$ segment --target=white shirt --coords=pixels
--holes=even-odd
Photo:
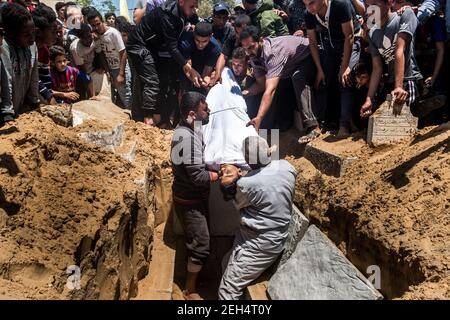
[[[75,66],[79,66],[87,64],[87,71],[90,75],[94,68],[93,64],[95,56],[96,45],[93,41],[90,47],[84,46],[79,39],[77,39],[71,43],[70,49],[72,57],[73,62]]]
[[[109,27],[106,32],[102,35],[100,37],[96,42],[96,46],[99,46],[95,50],[97,53],[102,52],[106,55],[106,59],[110,69],[114,70],[120,68],[120,52],[125,50],[125,45],[122,38],[121,33],[117,30],[115,28]]]

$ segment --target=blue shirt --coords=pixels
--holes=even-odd
[[[197,49],[194,39],[193,32],[186,32],[181,35],[179,45],[180,51],[185,59],[192,59],[192,66],[197,72],[202,73],[205,66],[214,67],[219,56],[221,52],[220,46],[215,38],[211,36],[211,39],[207,46],[202,50]]]

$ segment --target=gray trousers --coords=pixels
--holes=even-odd
[[[114,69],[110,70],[112,78],[114,79],[111,79],[111,94],[113,95],[115,89],[118,93],[120,97],[122,103],[125,109],[129,109],[130,107],[131,89],[131,72],[127,62],[127,65],[125,71],[125,83],[121,85],[116,84],[116,79],[119,73],[120,69]]]
[[[287,233],[274,233],[270,235],[263,233],[258,233],[243,226],[241,226],[235,237],[233,247],[229,255],[226,255],[223,260],[223,268],[225,271],[222,277],[218,292],[218,296],[220,300],[239,300],[242,296],[246,287],[253,281],[257,279],[260,275],[276,261],[283,249],[284,243],[287,237]]]

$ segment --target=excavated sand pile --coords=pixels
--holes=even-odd
[[[152,128],[130,121],[124,123],[123,141],[116,151],[133,146],[133,159],[127,159],[93,143],[81,139],[78,133],[109,130],[109,124],[90,119],[77,127],[63,127],[37,112],[21,115],[16,121],[1,128],[0,135],[0,298],[33,299],[127,299],[137,294],[137,282],[148,273],[155,216],[163,200],[160,195],[165,193],[157,186],[159,180],[168,179],[169,163],[170,132]],[[81,281],[79,290],[69,290],[68,281],[73,285],[71,274],[78,266],[80,270]],[[100,108],[108,102],[89,102]]]
[[[305,158],[288,157],[296,166],[300,172],[298,177],[295,201],[301,210],[312,222],[320,227],[338,246],[355,266],[368,276],[367,267],[378,266],[381,273],[381,292],[388,298],[419,299],[450,299],[450,122],[439,127],[424,129],[418,133],[410,143],[401,144],[373,149],[364,144],[363,140],[338,142],[331,144],[343,157],[350,156],[357,158],[347,167],[344,177],[336,178],[322,174]]]

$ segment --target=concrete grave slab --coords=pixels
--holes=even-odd
[[[129,115],[127,111],[115,105],[110,101],[106,98],[101,97],[99,101],[91,100],[86,100],[73,104],[72,108],[75,118],[74,125],[79,125],[84,121],[88,119],[94,119],[108,125],[112,127],[116,127],[119,123],[123,123],[130,119]]]
[[[311,225],[302,239],[298,244],[296,249],[287,262],[280,266],[269,282],[268,291],[271,298],[277,300],[369,300],[382,299],[382,296],[355,266],[352,265],[338,248],[315,226]]]
[[[365,145],[364,141],[335,140],[329,135],[325,135],[325,136],[317,139],[306,145],[304,155],[304,157],[312,163],[316,169],[329,176],[340,177],[344,175],[350,163],[357,160],[357,152]]]

